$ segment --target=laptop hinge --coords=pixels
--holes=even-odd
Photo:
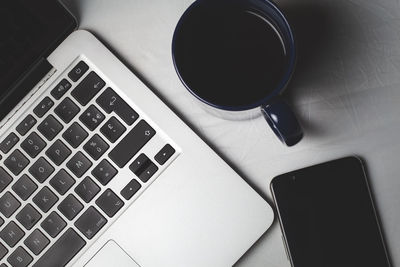
[[[42,58],[34,65],[14,87],[12,90],[0,100],[0,118],[4,118],[34,87],[53,67],[45,58]]]
[[[44,58],[42,58],[20,79],[6,95],[0,99],[0,122],[5,118],[7,122],[6,115],[9,119],[10,115],[9,112],[13,110],[20,102],[22,99],[26,98],[28,94],[54,67]],[[6,122],[4,122],[0,127],[1,128]]]

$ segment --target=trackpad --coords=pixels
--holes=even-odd
[[[112,266],[125,267],[141,267],[113,240],[109,240],[97,253],[84,267],[108,267]]]

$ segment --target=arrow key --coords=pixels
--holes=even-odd
[[[158,168],[154,163],[150,162],[150,163],[146,169],[138,175],[139,179],[143,182],[146,182],[157,172]]]
[[[155,155],[154,159],[161,165],[165,164],[165,163],[175,152],[175,150],[171,145],[167,144]]]
[[[54,104],[54,103],[49,97],[46,97],[34,108],[33,112],[40,118],[44,116],[50,109]]]
[[[28,115],[16,128],[17,132],[21,135],[23,136],[35,125],[37,121],[36,120],[32,115]]]
[[[122,189],[121,194],[126,200],[130,200],[136,193],[137,192],[138,192],[141,187],[140,183],[134,179],[130,181],[127,186],[126,186]]]

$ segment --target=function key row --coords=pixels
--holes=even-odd
[[[42,118],[50,109],[54,104],[54,103],[49,97],[45,97],[33,110],[33,112],[37,117]]]
[[[68,80],[64,79],[63,80],[59,82],[55,88],[51,91],[51,95],[57,100],[59,100],[70,88],[71,90],[72,85],[71,84]]]
[[[74,82],[78,81],[88,70],[89,68],[87,64],[85,62],[81,61],[68,73],[68,77]]]
[[[16,127],[17,132],[22,136],[23,136],[35,125],[37,121],[36,120],[32,115],[27,115],[24,120]]]
[[[0,149],[3,153],[7,154],[19,141],[20,140],[18,136],[15,133],[11,132],[0,144]]]

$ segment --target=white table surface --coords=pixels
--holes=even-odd
[[[90,30],[113,50],[124,63],[148,83],[149,87],[167,103],[256,189],[271,202],[269,183],[274,176],[301,167],[352,154],[359,155],[366,161],[370,179],[394,266],[400,266],[400,141],[400,0],[282,0],[277,2],[287,13],[296,33],[300,54],[296,73],[287,91],[287,98],[292,104],[304,126],[305,137],[296,147],[286,148],[274,136],[262,117],[247,121],[226,121],[210,115],[186,91],[175,74],[171,57],[171,41],[175,25],[181,15],[193,0],[63,0],[80,21],[80,28]],[[256,266],[281,267],[290,266],[284,252],[279,225],[275,222],[271,228],[251,250],[238,262],[237,266]]]

